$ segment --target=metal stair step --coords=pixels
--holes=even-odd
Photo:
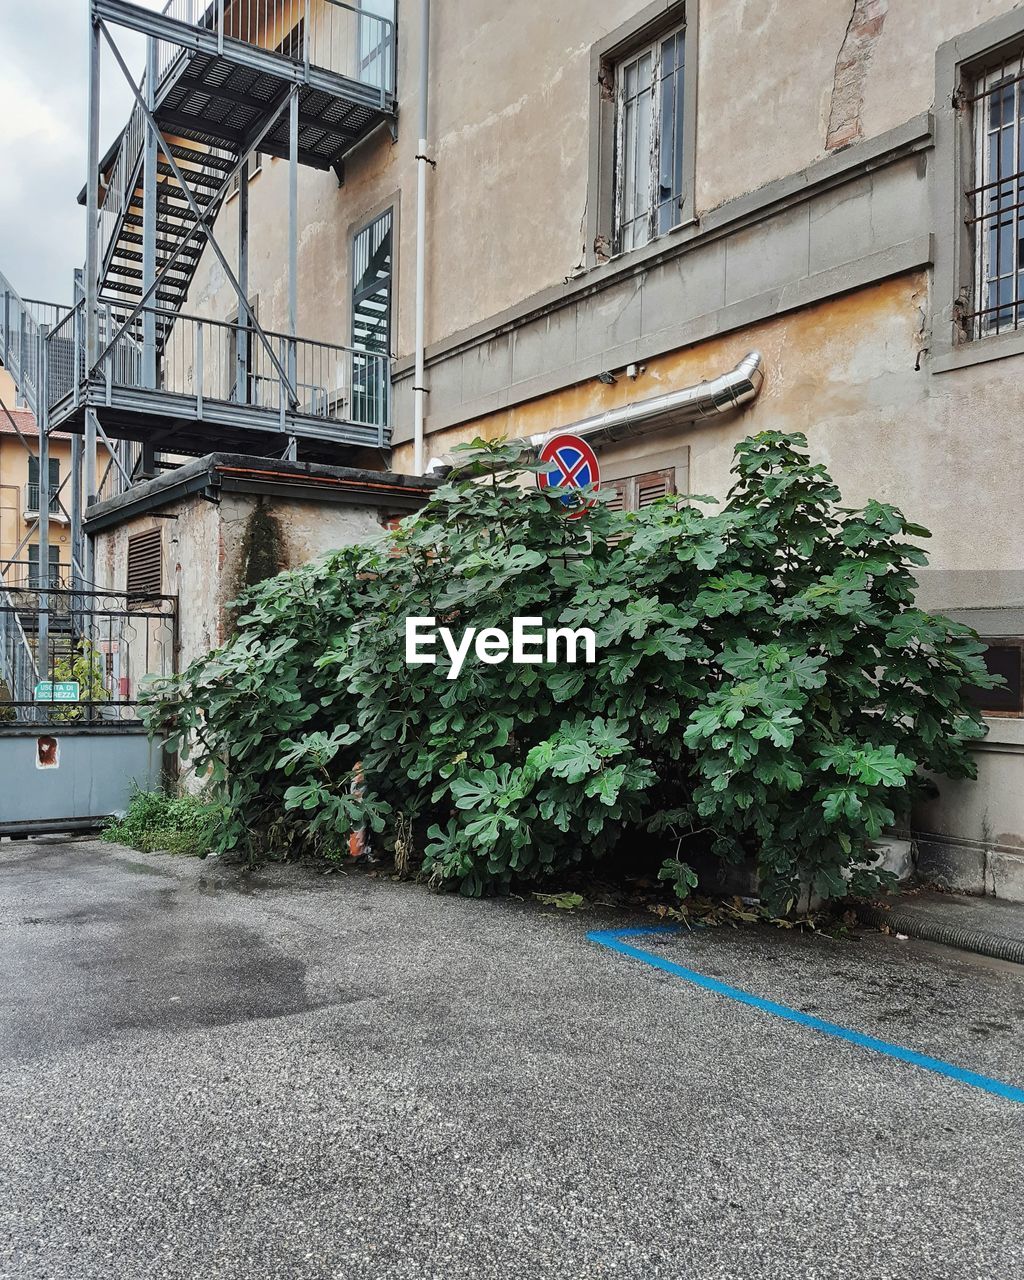
[[[206,167],[222,170],[225,175],[234,167],[237,161],[229,157],[215,155],[208,151],[179,144],[171,144],[170,149],[175,158],[188,161],[195,161],[202,164]]]
[[[181,168],[183,176],[190,187],[203,187],[215,192],[221,187],[225,180],[226,174],[217,174],[197,169],[190,168],[186,165]],[[176,176],[169,164],[157,164],[158,173],[177,184]]]
[[[168,240],[157,236],[156,245],[158,261],[162,253],[165,258],[177,250],[181,240]],[[202,257],[203,248],[194,242],[183,247],[179,256],[179,261],[193,259],[197,261]],[[125,229],[119,238],[119,244],[125,244],[142,246],[144,242],[142,235]]]

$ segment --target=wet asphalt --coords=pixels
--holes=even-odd
[[[83,842],[0,844],[0,1279],[5,1280],[154,1280],[158,1278],[456,1280],[609,1277],[985,1280],[1024,1275],[1024,1106],[777,1019],[595,946],[586,931],[625,927],[631,919],[597,909],[567,916],[513,901],[472,903],[361,875],[327,877],[293,866],[257,873]],[[723,929],[643,941],[647,948],[739,988],[1008,1082],[1024,1085],[1024,969],[874,933],[854,940]]]

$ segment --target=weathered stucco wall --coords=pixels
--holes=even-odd
[[[1014,423],[1024,412],[1024,388],[1011,361],[937,377],[918,367],[928,284],[925,274],[913,274],[652,360],[636,382],[622,378],[612,387],[594,380],[435,435],[429,445],[435,455],[479,434],[525,436],[562,427],[629,401],[639,401],[713,377],[735,366],[753,348],[763,353],[768,377],[759,401],[744,412],[647,437],[643,450],[689,451],[689,491],[721,496],[727,491],[733,445],[747,434],[765,429],[805,431],[815,456],[829,466],[851,504],[875,497],[894,502],[934,533],[929,548],[935,567],[947,570],[1017,570],[1024,561],[1024,524],[1016,475],[1004,462],[1013,450]],[[394,460],[399,468],[408,462],[408,446],[399,447]],[[638,451],[637,470],[646,468]]]
[[[430,179],[429,343],[441,341],[574,274],[585,259],[590,131],[591,49],[631,17],[649,7],[637,0],[560,0],[559,5],[466,0],[458,5],[435,6],[432,48],[431,142],[439,166]],[[697,216],[775,180],[798,172],[847,142],[877,136],[931,108],[935,94],[935,50],[941,42],[1015,6],[1011,0],[750,0],[701,0],[699,15],[699,83],[696,167]],[[349,159],[342,189],[333,175],[304,170],[300,178],[300,332],[340,342],[350,338],[349,291],[351,232],[388,201],[399,206],[395,351],[401,357],[412,352],[417,67],[420,39],[414,7],[400,13],[399,58],[400,127],[397,145],[382,129]],[[260,298],[261,316],[270,327],[283,328],[286,318],[287,164],[271,159],[250,186],[252,231],[251,292]],[[210,253],[206,254],[189,306],[222,319],[234,313],[236,301]],[[218,235],[228,247],[234,243],[237,201],[230,202],[217,222]]]
[[[249,526],[258,498],[249,495],[225,494],[218,505],[193,496],[162,509],[169,518],[141,514],[97,535],[97,569],[105,585],[122,592],[126,586],[128,539],[156,527],[162,529],[163,593],[178,597],[179,639],[178,668],[224,642],[230,630],[231,604],[245,585]],[[381,533],[380,516],[373,508],[268,498],[266,508],[272,512],[281,533],[279,566],[283,569],[298,567],[333,549],[373,538]]]

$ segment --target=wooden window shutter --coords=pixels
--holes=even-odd
[[[640,510],[651,505],[659,499],[676,492],[674,467],[668,469],[639,476],[635,480],[635,510]]]
[[[158,528],[129,537],[127,559],[127,594],[131,597],[146,597],[159,596],[162,591],[162,531]]]
[[[614,495],[605,503],[610,511],[622,512],[626,507],[626,494],[628,481],[623,480],[601,485],[602,491],[609,492]]]

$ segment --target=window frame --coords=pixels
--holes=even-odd
[[[695,203],[697,102],[699,75],[699,0],[656,0],[592,47],[589,176],[584,253],[581,268],[595,268],[625,253],[642,254],[670,236],[696,234],[697,226]],[[617,108],[618,69],[632,57],[680,31],[684,32],[685,70],[683,85],[681,196],[674,226],[625,251],[618,244],[618,157],[620,117]],[[652,188],[658,174],[652,173]]]
[[[40,506],[39,494],[40,482],[39,456],[29,453],[23,511],[27,514],[38,515]],[[61,513],[60,500],[58,494],[61,482],[60,475],[61,466],[59,457],[50,457],[48,461],[49,487],[50,498],[49,503],[49,512],[50,516]],[[31,495],[33,488],[36,492],[36,499],[33,506]]]
[[[1024,49],[1024,9],[1016,8],[946,42],[937,50],[934,130],[935,148],[931,187],[936,234],[934,238],[934,279],[929,370],[935,374],[1024,354],[1024,323],[1018,329],[971,338],[969,332],[979,276],[973,223],[976,202],[970,192],[979,185],[975,114],[972,101],[981,78],[1007,59],[1019,57]]]
[[[685,20],[656,35],[650,42],[635,49],[617,61],[614,68],[616,128],[615,135],[615,200],[613,244],[616,253],[630,252],[644,247],[682,224],[689,185],[685,178],[685,153],[686,145],[685,56],[687,25]],[[663,58],[666,44],[683,35],[683,102],[679,104],[674,88],[673,101],[682,107],[682,116],[673,119],[673,142],[682,146],[683,152],[672,168],[678,168],[682,191],[671,193],[668,200],[658,200],[664,163],[662,142],[665,129],[662,89],[665,79]],[[638,180],[640,167],[638,143],[643,132],[638,126],[632,139],[627,133],[626,122],[631,108],[639,114],[642,100],[648,93],[650,98],[647,134],[649,141],[645,207],[638,206],[641,186]],[[677,215],[668,227],[661,228],[661,210],[674,203]],[[632,210],[626,211],[630,193],[629,170],[631,166],[634,178],[632,199],[636,202]],[[649,81],[645,83],[640,69],[643,62],[649,59]],[[629,72],[635,68],[637,84],[633,93],[629,89]],[[646,231],[645,239],[637,240],[637,228]],[[627,156],[632,158],[632,166],[626,163]],[[677,125],[682,136],[676,137]]]
[[[1020,689],[1018,704],[1015,708],[984,706],[986,698],[1006,690],[978,690],[978,698],[971,703],[985,718],[1008,719],[1018,720],[1024,718],[1024,637],[1008,636],[989,637],[981,636],[981,640],[986,646],[986,651],[993,649],[1003,649],[1017,652]]]
[[[349,232],[349,308],[350,346],[352,350],[351,385],[340,393],[349,397],[349,412],[355,415],[357,397],[366,414],[368,405],[373,412],[373,420],[387,421],[390,414],[391,374],[395,341],[395,307],[397,291],[397,254],[399,239],[399,210],[397,200],[390,200],[380,206],[369,216],[352,225]],[[373,228],[385,218],[390,219],[390,275],[388,281],[385,348],[383,352],[373,351],[357,342],[357,310],[359,303],[373,296],[374,290],[367,287],[357,290],[357,251],[360,237],[367,233],[372,234]],[[367,365],[360,362],[361,355],[385,359],[388,373],[383,386],[359,389],[357,385],[361,374],[364,378]]]
[[[27,548],[28,580],[29,589],[38,589],[42,586],[41,575],[40,547],[39,543],[30,543]],[[60,560],[61,547],[49,543],[48,548],[49,571],[48,578],[48,586],[52,589],[58,589],[62,586],[60,570],[64,567]]]
[[[258,151],[248,155],[245,167],[246,180],[250,185],[262,171],[264,163],[264,154]],[[242,170],[239,170],[232,179],[226,201],[229,202],[237,197],[241,188]]]
[[[1024,197],[1024,43],[1016,53],[977,73],[970,82],[971,94],[974,176],[973,188],[965,193],[971,205],[971,251],[973,266],[973,282],[967,328],[967,341],[981,341],[1024,328],[1024,259],[1020,253],[1024,243],[1024,209],[1014,208]],[[1002,177],[1002,151],[1004,123],[1001,119],[994,140],[992,118],[993,94],[1012,87],[1012,130],[1014,171],[1007,177]],[[1011,235],[1009,271],[1004,269],[1001,231],[1008,216]],[[1004,304],[1000,300],[1002,282],[1007,279],[1013,284],[1013,300]],[[996,187],[995,210],[990,209],[992,187]],[[992,221],[996,222],[994,253],[992,239]],[[996,287],[996,304],[992,305],[991,288]],[[1004,310],[1015,313],[1008,319],[1003,318]],[[1009,186],[1014,189],[1004,197],[1004,189]]]

